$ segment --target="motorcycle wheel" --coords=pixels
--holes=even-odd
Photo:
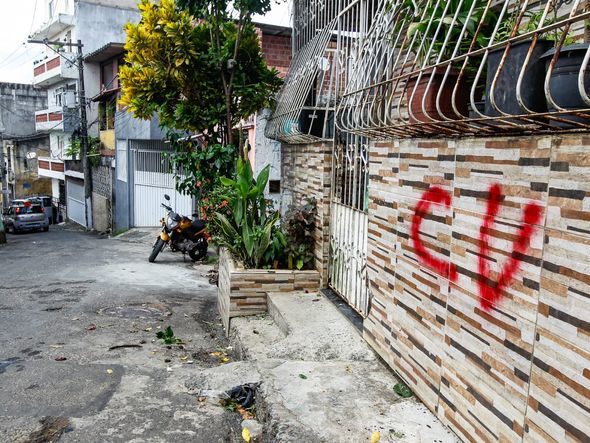
[[[193,249],[189,251],[189,255],[192,260],[195,261],[199,261],[206,257],[208,245],[206,240],[202,239]]]
[[[158,239],[154,245],[153,249],[148,259],[150,263],[153,263],[158,255],[161,251],[164,246],[165,242],[160,238],[158,238]]]

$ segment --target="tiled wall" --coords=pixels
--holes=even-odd
[[[327,286],[327,269],[329,249],[329,238],[331,174],[332,162],[332,143],[303,145],[287,145],[283,144],[281,154],[283,203],[284,207],[291,203],[295,205],[301,204],[304,199],[312,197],[316,199],[317,209],[316,228],[314,232],[315,240],[315,269],[321,273],[323,287]]]
[[[590,135],[444,140],[406,140],[376,143],[370,149],[370,166],[368,263],[372,308],[364,324],[364,337],[430,408],[465,441],[590,441]],[[513,244],[524,231],[523,212],[533,202],[542,209],[542,217],[521,250],[513,252]],[[485,309],[481,296],[481,283],[494,289],[511,260],[520,267]],[[488,215],[491,185],[500,184],[502,195],[496,216]],[[450,205],[423,198],[425,191],[435,185],[447,193]],[[487,230],[489,249],[482,252],[482,228],[488,219]],[[421,217],[418,233],[416,208],[430,206],[417,214]],[[430,257],[445,265],[436,270]],[[417,239],[425,248],[425,252],[416,251]]]
[[[219,271],[218,310],[227,333],[229,334],[230,318],[235,317],[259,314],[267,311],[267,294],[272,292],[315,291],[319,290],[320,278],[319,272],[312,270],[299,271],[295,270],[279,270],[245,269],[233,260],[227,250],[223,249],[220,252]]]

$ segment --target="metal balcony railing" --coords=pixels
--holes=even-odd
[[[587,70],[590,52],[587,42],[587,21],[590,17],[588,2],[580,0],[559,1],[469,0],[394,0],[380,3],[376,19],[363,42],[348,78],[346,89],[337,107],[336,124],[341,130],[376,138],[393,136],[400,137],[429,136],[492,135],[508,132],[548,132],[586,130],[590,128],[590,74]]]
[[[587,0],[295,0],[293,33],[295,56],[266,131],[267,136],[289,143],[306,143],[334,138],[334,126],[343,131],[373,138],[392,137],[486,135],[590,130],[590,34],[589,30],[590,6]]]
[[[303,0],[295,2],[294,8],[295,12],[293,34],[294,57],[283,88],[278,98],[276,108],[267,125],[266,136],[289,143],[306,143],[324,140],[332,140],[334,136],[334,118],[336,105],[344,92],[348,79],[348,74],[351,69],[350,63],[357,59],[360,46],[374,19],[379,0]]]

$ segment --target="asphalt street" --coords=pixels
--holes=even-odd
[[[232,360],[232,353],[224,337],[216,311],[216,287],[209,284],[206,274],[212,265],[195,266],[181,256],[165,250],[153,265],[146,261],[154,238],[146,232],[132,232],[119,238],[103,238],[76,230],[52,226],[49,232],[8,235],[8,244],[0,246],[0,442],[119,442],[174,441],[209,442],[241,441],[239,416],[222,408],[200,404],[195,393],[186,388],[185,381],[204,370],[220,365],[219,356]],[[177,346],[166,346],[156,339],[156,333],[171,325],[174,333],[184,344]]]

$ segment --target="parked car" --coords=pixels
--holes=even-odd
[[[50,224],[52,224],[56,222],[54,218],[54,211],[52,203],[52,198],[49,196],[38,196],[36,197],[32,197],[28,199],[31,203],[34,203],[42,205],[49,220]]]
[[[42,205],[38,204],[33,204],[27,201],[23,206],[14,205],[9,208],[6,215],[4,217],[5,228],[7,232],[11,232],[15,234],[22,231],[28,230],[41,229],[45,232],[49,230],[49,219]]]

